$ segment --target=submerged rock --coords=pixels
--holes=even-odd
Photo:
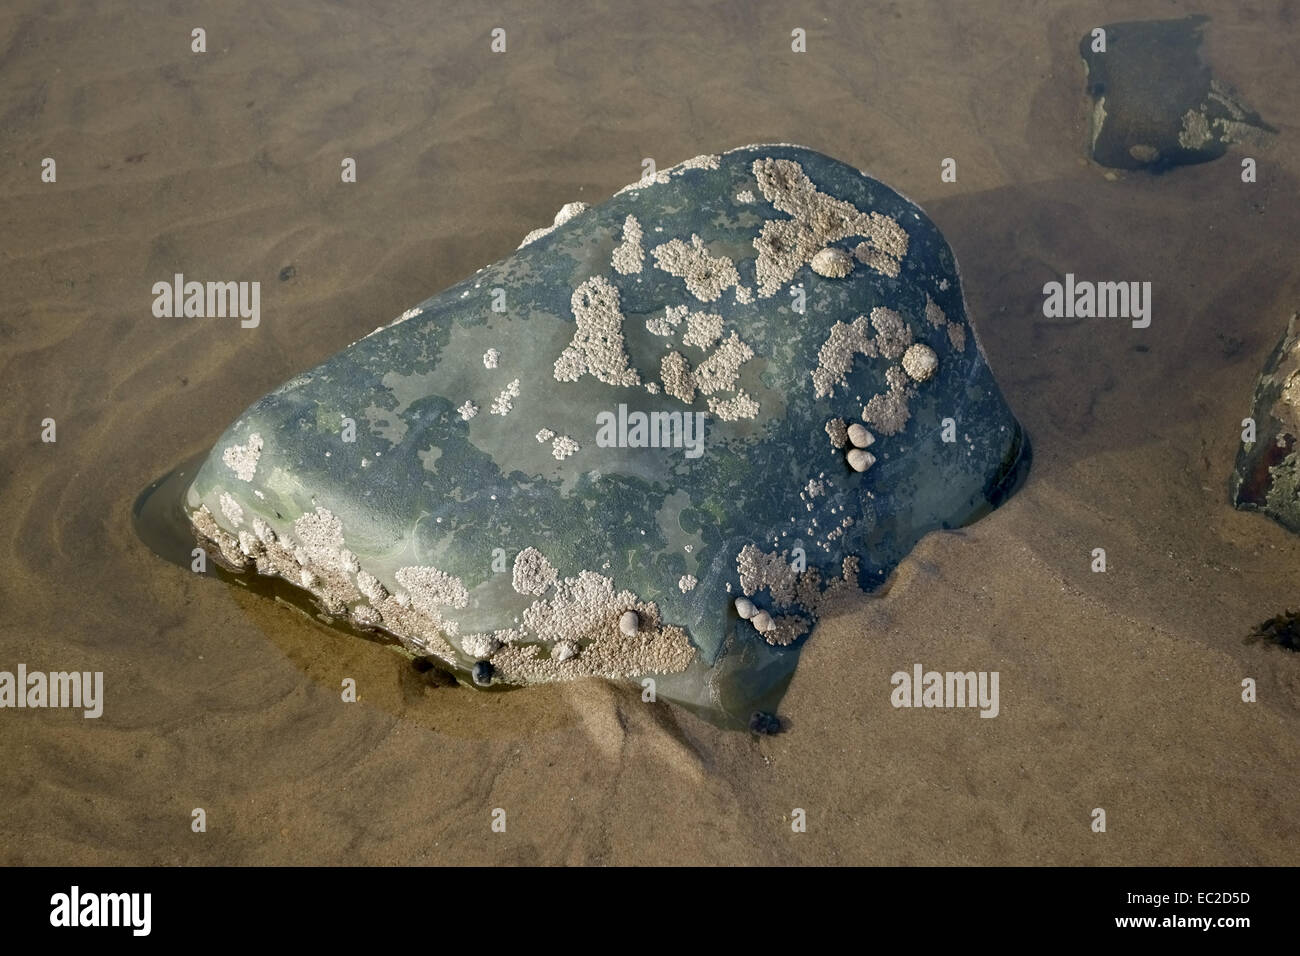
[[[1243,443],[1238,453],[1231,488],[1233,504],[1240,509],[1261,511],[1290,530],[1300,533],[1300,314],[1293,314],[1281,340],[1269,358],[1256,384],[1252,413],[1255,441]]]
[[[329,612],[394,634],[409,651],[500,686],[590,677],[655,680],[656,694],[745,726],[754,711],[772,711],[793,669],[799,642],[836,596],[874,588],[926,531],[973,521],[1000,500],[1027,459],[1027,447],[970,331],[953,255],[935,226],[908,200],[849,166],[795,146],[753,146],[687,161],[590,208],[572,206],[510,256],[432,298],[258,401],[225,432],[189,486],[185,508],[195,528],[232,564],[281,577],[311,592]],[[833,278],[815,272],[813,258],[848,260],[861,264]],[[850,437],[872,445],[870,470],[849,463]]]
[[[1201,32],[1208,16],[1190,16],[1183,19],[1121,22],[1105,25],[1105,51],[1095,50],[1096,40],[1091,32],[1081,40],[1080,49],[1088,72],[1088,90],[1094,102],[1091,123],[1091,156],[1105,167],[1165,169],[1172,166],[1205,162],[1221,156],[1232,143],[1261,143],[1276,131],[1239,100],[1234,90],[1214,77],[1200,55]]]

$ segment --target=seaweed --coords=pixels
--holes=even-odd
[[[1294,652],[1300,652],[1300,612],[1289,610],[1259,624],[1249,636],[1244,639],[1244,643],[1268,642]]]

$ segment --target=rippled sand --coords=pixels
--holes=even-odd
[[[0,255],[0,668],[103,670],[107,700],[99,721],[64,711],[0,711],[0,863],[1293,863],[1300,845],[1300,656],[1241,642],[1255,624],[1295,603],[1300,537],[1226,505],[1226,483],[1256,374],[1300,300],[1293,236],[1300,234],[1292,17],[1289,4],[1107,4],[1091,15],[1069,5],[890,3],[874,14],[840,5],[727,4],[704,12],[676,3],[597,5],[559,17],[520,3],[507,12],[431,13],[423,3],[234,5],[147,17],[130,4],[15,3],[0,10]],[[923,204],[957,251],[974,324],[1007,398],[1035,441],[1031,480],[1006,507],[972,528],[927,537],[880,594],[819,627],[782,707],[790,731],[770,739],[717,730],[686,713],[600,681],[496,695],[434,684],[388,651],[327,629],[301,613],[163,563],[132,534],[130,504],[146,483],[207,447],[260,394],[514,247],[567,201],[598,201],[656,164],[763,140],[799,142],[856,164]],[[1077,39],[1100,21],[1210,11],[1206,55],[1281,132],[1252,186],[1239,183],[1240,153],[1162,176],[1106,173],[1083,162],[1087,106]],[[1154,282],[1153,324],[1042,319],[1041,284],[1068,271],[1081,277]],[[892,709],[889,676],[918,662],[939,670],[999,670],[1002,714]],[[153,318],[151,285],[173,275],[262,282],[262,322]],[[507,28],[508,53],[488,52],[491,27]],[[207,29],[209,53],[189,53],[191,27]],[[338,182],[342,157],[357,159],[359,183]],[[43,156],[57,158],[58,183],[39,183]],[[790,53],[792,27],[808,30],[808,54]],[[958,159],[958,183],[938,181],[943,157]],[[1093,547],[1107,548],[1108,573],[1088,571]],[[1239,700],[1245,676],[1259,681],[1259,704]],[[1108,833],[1089,831],[1092,808],[1107,808]],[[357,680],[361,702],[340,702],[343,678]],[[57,444],[39,442],[44,417],[58,420]],[[208,833],[190,832],[192,808],[206,808]],[[808,833],[791,833],[793,808],[808,811]],[[507,832],[490,831],[492,809],[507,810]]]

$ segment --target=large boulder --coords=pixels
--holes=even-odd
[[[1001,499],[1028,457],[1025,438],[996,387],[967,318],[954,257],[939,231],[913,203],[854,168],[802,147],[751,146],[694,159],[630,185],[599,206],[566,205],[552,226],[534,231],[514,254],[434,296],[256,402],[223,434],[190,486],[185,507],[195,528],[229,563],[282,577],[312,592],[329,612],[395,635],[407,649],[484,683],[518,685],[591,676],[655,680],[657,693],[719,717],[743,720],[779,698],[805,634],[836,596],[875,587],[925,532],[973,521]]]

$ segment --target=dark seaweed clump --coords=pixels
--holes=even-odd
[[[749,722],[749,729],[754,733],[760,735],[774,735],[780,733],[784,728],[781,718],[773,713],[760,711],[753,714]]]
[[[1300,612],[1289,610],[1257,625],[1252,634],[1245,639],[1248,644],[1263,640],[1294,652],[1300,652]]]

